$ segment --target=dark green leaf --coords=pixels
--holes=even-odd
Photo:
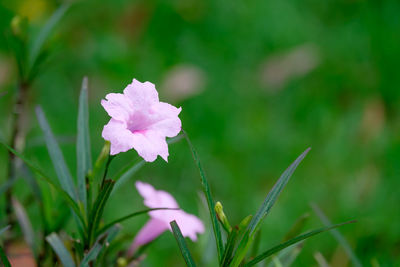
[[[88,80],[86,76],[83,79],[80,95],[79,102],[79,106],[77,128],[77,141],[76,145],[77,157],[77,179],[79,199],[81,200],[86,210],[86,176],[91,167],[90,142],[89,127],[88,123],[89,119],[88,104]]]
[[[140,215],[146,214],[151,211],[158,210],[178,210],[174,208],[154,208],[152,209],[148,209],[136,212],[130,214],[115,220],[107,224],[100,229],[96,234],[96,236],[99,236],[113,226],[126,220],[134,217]]]
[[[212,224],[217,247],[218,257],[220,264],[222,261],[222,257],[224,249],[223,244],[220,227],[218,221],[215,211],[214,206],[215,208],[215,203],[212,197],[211,191],[202,166],[196,151],[193,146],[187,134],[184,131],[184,135],[189,146],[191,150],[193,158],[198,168],[200,173],[201,181],[203,192],[206,198],[209,211]]]
[[[79,219],[83,227],[85,227],[85,222],[78,206],[74,200],[58,185],[51,180],[43,171],[29,160],[24,157],[23,155],[16,151],[8,145],[1,141],[0,140],[0,144],[1,144],[5,147],[11,152],[18,157],[28,166],[39,175],[39,177],[52,186],[66,202],[68,204]]]
[[[56,233],[53,233],[46,237],[46,239],[53,249],[57,255],[64,267],[75,267],[75,264],[71,255],[62,242]]]
[[[180,249],[182,255],[188,267],[194,267],[196,266],[194,262],[190,252],[188,248],[184,238],[179,227],[176,222],[177,221],[171,221],[170,224],[174,235]]]
[[[243,266],[246,266],[244,267],[252,266],[274,254],[289,246],[316,235],[333,229],[347,224],[353,223],[356,221],[348,221],[350,222],[346,222],[330,226],[324,227],[311,231],[282,243],[266,251],[252,260]]]
[[[30,70],[34,66],[39,55],[45,42],[49,36],[51,32],[64,15],[69,8],[71,4],[67,2],[67,3],[61,5],[52,15],[41,30],[38,35],[34,40],[29,51],[29,68]]]
[[[65,162],[63,155],[53,134],[49,125],[41,108],[38,106],[36,110],[37,117],[41,128],[44,134],[48,151],[59,180],[61,187],[69,194],[72,199],[77,200],[77,196],[72,178],[69,170]]]
[[[91,214],[89,218],[89,244],[93,244],[92,243],[96,237],[95,234],[97,231],[105,206],[114,186],[115,182],[111,180],[105,180],[104,186],[103,188],[98,195],[93,206],[93,208]]]
[[[238,247],[235,254],[233,261],[233,267],[238,266],[245,256],[254,238],[254,234],[258,229],[261,222],[268,213],[272,207],[275,203],[278,197],[288,182],[297,167],[307,154],[311,148],[308,148],[287,168],[276,183],[268,194],[263,203],[260,207],[256,214],[252,219],[245,234]]]
[[[335,229],[330,232],[338,242],[344,249],[347,255],[348,255],[354,266],[358,267],[362,266],[360,261],[353,250],[350,245],[340,232],[336,229]],[[332,224],[328,218],[319,207],[315,204],[311,204],[312,207],[314,211],[320,219],[325,226],[331,225]]]
[[[0,247],[0,257],[1,261],[4,266],[5,267],[11,267],[11,265],[7,257],[5,252],[1,246]]]
[[[239,229],[236,225],[235,228],[234,226],[229,234],[228,233],[227,243],[226,243],[222,259],[222,266],[224,267],[228,267],[231,259],[232,255],[236,242],[238,235]]]

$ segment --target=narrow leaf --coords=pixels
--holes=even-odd
[[[170,223],[171,227],[175,238],[177,242],[180,249],[182,255],[188,267],[194,267],[196,266],[194,262],[190,252],[188,248],[185,240],[182,234],[180,229],[175,220],[171,222]]]
[[[339,230],[335,229],[330,232],[337,241],[344,249],[347,255],[348,255],[352,262],[355,267],[360,267],[362,266],[360,261],[353,250],[348,242],[344,237],[339,231]],[[328,218],[319,207],[315,204],[311,204],[311,206],[314,211],[320,219],[325,226],[330,225],[332,224]]]
[[[77,197],[72,177],[68,168],[65,162],[63,155],[57,142],[46,119],[42,109],[38,106],[36,110],[37,117],[41,128],[44,134],[48,151],[59,180],[61,187],[69,194],[72,199],[77,200]]]
[[[123,168],[113,177],[113,180],[116,181],[114,189],[112,194],[113,194],[122,186],[139,170],[145,165],[145,161],[143,160],[139,160],[137,163],[132,166],[132,164],[130,163]]]
[[[0,256],[1,262],[4,266],[5,267],[11,267],[11,265],[7,257],[5,252],[1,246],[0,247]]]
[[[37,59],[42,49],[43,45],[47,39],[51,32],[64,15],[69,8],[70,7],[70,3],[65,3],[60,6],[52,15],[41,30],[38,35],[34,40],[29,52],[29,63],[30,69],[34,66]]]
[[[347,224],[353,223],[356,221],[348,221],[350,222],[346,222],[330,226],[324,227],[311,231],[308,232],[302,235],[296,237],[280,244],[271,248],[244,265],[245,267],[252,266],[265,259],[277,252],[278,252],[287,247],[294,244],[311,237],[318,234],[328,231],[333,229]]]
[[[312,148],[308,148],[287,168],[276,183],[268,194],[263,203],[253,218],[249,225],[250,236],[252,235],[258,227],[263,218],[264,218],[275,203],[280,194],[288,182],[295,170],[299,164],[304,158],[310,150]]]
[[[234,267],[238,266],[244,258],[254,238],[254,234],[258,229],[261,222],[268,213],[272,207],[275,203],[278,197],[288,182],[297,167],[307,154],[311,148],[308,148],[288,167],[280,177],[268,194],[264,201],[260,207],[256,214],[252,219],[244,236],[240,242],[234,257],[232,266]]]
[[[37,248],[36,250],[35,235],[30,220],[24,208],[17,199],[13,198],[12,199],[12,203],[17,220],[20,226],[25,240],[31,249],[34,255],[36,256]]]
[[[85,226],[85,222],[78,206],[74,200],[58,185],[51,180],[42,170],[29,160],[23,156],[23,155],[16,151],[8,145],[1,141],[0,142],[0,143],[12,153],[18,157],[28,166],[39,175],[40,178],[42,179],[54,188],[64,200],[71,208],[77,216],[82,224],[84,226]]]
[[[224,267],[228,267],[230,262],[231,258],[236,242],[238,236],[239,228],[236,226],[232,228],[232,229],[228,236],[226,246],[225,244],[225,248],[222,259],[222,266]]]
[[[199,170],[203,192],[206,198],[209,211],[215,237],[218,255],[219,262],[222,262],[223,248],[223,244],[220,227],[218,221],[214,207],[215,207],[215,203],[212,197],[211,191],[202,166],[196,151],[193,146],[187,134],[184,131],[184,135],[189,146],[191,150],[193,158]]]
[[[46,237],[47,242],[51,245],[51,246],[57,255],[64,267],[75,267],[75,264],[71,255],[62,242],[56,233],[53,233]]]
[[[79,199],[81,200],[83,204],[85,209],[87,204],[86,191],[86,176],[88,172],[91,168],[90,141],[89,128],[88,121],[89,123],[88,100],[88,80],[86,76],[83,79],[80,95],[79,102],[79,106],[77,128],[77,140],[76,144],[77,160],[77,179]]]
[[[103,245],[96,242],[94,245],[85,256],[82,260],[80,264],[80,267],[88,267],[90,262],[96,259],[103,247]]]
[[[97,197],[93,206],[93,209],[90,216],[89,223],[89,244],[93,244],[92,243],[96,237],[95,234],[98,228],[105,206],[113,188],[115,182],[111,180],[106,180],[104,186],[102,190]]]

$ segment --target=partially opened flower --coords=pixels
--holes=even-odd
[[[155,160],[159,154],[166,162],[168,158],[168,146],[166,142],[166,137],[174,137],[181,131],[181,122],[178,116],[181,110],[167,103],[160,102],[154,84],[147,82],[142,83],[133,78],[133,82],[124,89],[123,94],[113,93],[106,95],[106,100],[102,100],[101,103],[104,108],[111,117],[110,121],[103,127],[102,137],[111,143],[110,155],[114,155],[134,148],[144,160],[151,162]]]
[[[136,236],[130,249],[129,253],[132,254],[137,247],[149,243],[165,231],[170,230],[171,232],[170,222],[175,220],[182,232],[183,236],[188,237],[193,241],[197,241],[197,233],[204,233],[204,226],[201,220],[195,216],[187,213],[182,210],[178,209],[179,207],[175,199],[167,192],[155,189],[149,184],[138,181],[135,184],[137,189],[144,199],[144,204],[150,208],[174,208],[178,210],[157,210],[149,212],[151,218],[139,232]]]

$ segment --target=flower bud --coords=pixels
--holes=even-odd
[[[225,214],[224,213],[222,204],[218,201],[215,205],[215,211],[218,219],[221,223],[225,230],[229,233],[231,232],[232,228],[230,225],[228,220]]]

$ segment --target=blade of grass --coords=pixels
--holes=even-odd
[[[308,148],[287,168],[276,183],[268,194],[263,203],[253,218],[249,225],[250,236],[256,231],[259,225],[263,218],[264,218],[275,203],[280,194],[281,193],[299,164],[304,158],[310,150],[312,148]]]
[[[94,245],[85,256],[82,260],[79,266],[82,267],[88,267],[90,262],[97,258],[97,257],[102,249],[104,245],[100,244],[96,242]]]
[[[77,179],[79,199],[81,200],[86,211],[87,206],[86,189],[86,176],[88,172],[91,168],[92,162],[90,152],[90,140],[88,120],[89,120],[88,103],[88,81],[87,77],[84,77],[82,83],[79,101],[79,107],[77,125],[77,140],[76,144],[77,160]]]
[[[188,248],[184,238],[182,234],[180,229],[175,220],[171,222],[170,223],[171,227],[175,238],[177,242],[180,249],[182,255],[188,267],[194,267],[196,266],[194,262],[190,252]]]
[[[348,255],[352,262],[355,267],[360,267],[362,266],[360,261],[353,250],[350,245],[341,233],[336,229],[330,232],[337,241],[344,249],[347,255]],[[319,207],[315,204],[311,204],[311,206],[314,211],[320,219],[322,223],[326,226],[331,224],[330,220],[328,218]]]
[[[223,262],[222,261],[222,257],[224,249],[223,244],[220,227],[218,221],[214,207],[215,207],[215,203],[212,197],[211,191],[202,166],[196,151],[193,146],[186,132],[182,132],[191,150],[193,158],[199,170],[203,192],[206,198],[209,211],[213,229],[214,235],[216,242],[219,263]]]
[[[75,264],[71,255],[62,242],[56,233],[53,233],[46,237],[47,242],[51,245],[51,246],[57,255],[61,262],[64,267],[75,267]]]
[[[18,157],[28,166],[35,172],[39,175],[39,177],[53,187],[71,208],[75,214],[76,214],[80,221],[83,227],[86,227],[85,221],[82,215],[78,206],[74,200],[58,185],[51,180],[43,171],[29,160],[23,156],[23,155],[16,151],[8,145],[1,141],[0,142],[0,143],[12,153],[16,156]]]
[[[40,106],[36,106],[36,111],[37,117],[41,128],[44,134],[47,147],[51,159],[61,186],[71,197],[72,199],[77,200],[77,195],[75,190],[74,183],[69,170],[65,162],[63,155],[57,142],[46,119],[43,111]]]
[[[353,223],[356,221],[349,221],[347,222],[346,222],[330,226],[324,227],[314,230],[308,232],[304,234],[291,239],[276,246],[275,246],[256,257],[252,260],[244,265],[244,267],[252,266],[258,263],[272,255],[291,245],[295,244],[301,241],[311,237],[318,234],[328,231],[333,229],[347,224]]]
[[[91,245],[96,238],[95,234],[97,231],[105,206],[113,188],[115,182],[111,180],[105,180],[104,186],[103,188],[97,197],[93,206],[93,209],[90,216],[89,221],[89,228],[88,226],[89,233],[88,237],[89,245]]]
[[[11,265],[7,257],[5,252],[1,246],[0,247],[0,257],[1,261],[4,266],[5,267],[11,267]]]
[[[12,199],[12,203],[17,220],[20,226],[25,240],[27,244],[28,244],[32,251],[33,255],[37,256],[37,249],[35,239],[35,235],[32,226],[31,222],[24,208],[17,199],[13,198]]]
[[[288,167],[280,177],[268,194],[264,201],[251,221],[248,227],[244,236],[240,242],[234,257],[232,266],[236,267],[241,263],[245,256],[254,238],[254,235],[258,229],[262,220],[263,220],[270,210],[275,203],[280,194],[281,193],[299,164],[304,158],[310,150],[312,148],[308,148]]]
[[[119,223],[120,223],[128,219],[132,218],[136,216],[145,214],[151,211],[158,210],[179,210],[179,208],[153,208],[151,209],[147,209],[135,212],[122,217],[111,222],[102,227],[96,234],[96,236],[98,236],[100,235],[116,224]]]
[[[228,235],[227,241],[225,247],[225,248],[222,259],[222,266],[224,267],[228,267],[230,262],[231,258],[236,242],[238,235],[239,228],[236,226],[234,227],[233,227],[231,231]]]
[[[29,69],[31,70],[35,64],[36,61],[40,53],[45,42],[49,36],[51,32],[64,15],[69,8],[71,4],[69,2],[65,2],[67,3],[60,5],[60,6],[52,15],[41,30],[38,35],[34,40],[29,51]]]

